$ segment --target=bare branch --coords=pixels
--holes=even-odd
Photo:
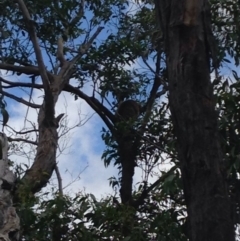
[[[26,131],[16,131],[15,129],[8,125],[6,125],[6,127],[11,129],[15,134],[20,135],[24,135],[30,133],[39,131],[37,130],[39,129],[34,129]]]
[[[110,116],[107,114],[106,113],[105,109],[108,109],[99,103],[99,105],[101,105],[102,108],[100,109],[96,104],[96,99],[92,97],[90,97],[85,94],[80,90],[79,89],[72,86],[68,84],[66,84],[64,90],[75,94],[86,101],[91,107],[102,119],[106,125],[113,134],[114,131],[113,126],[111,122],[109,120],[113,121],[114,117],[114,116],[111,112],[111,116]],[[107,116],[110,118],[108,119]],[[108,111],[109,113],[109,110]]]
[[[63,51],[64,43],[63,39],[64,38],[60,37],[59,36],[58,41],[57,56],[56,56],[60,63],[60,67],[63,66],[66,60],[65,60]]]
[[[29,62],[26,62],[20,59],[15,58],[11,56],[10,60],[13,62],[18,64],[22,66],[35,67],[37,67],[33,65],[28,63]],[[5,58],[1,57],[0,56],[0,60],[2,61],[3,64],[5,62]]]
[[[64,113],[59,114],[56,118],[56,120],[57,124],[58,124],[64,115]]]
[[[31,103],[27,101],[22,98],[20,98],[12,94],[8,93],[4,91],[0,91],[1,94],[16,101],[21,103],[27,106],[34,108],[40,108],[41,106],[37,104]]]
[[[8,141],[11,142],[15,142],[13,141],[19,142],[23,142],[35,145],[36,145],[37,147],[38,143],[37,141],[33,141],[27,140],[23,138],[14,138],[8,137]]]
[[[1,77],[0,76],[0,81],[4,83],[10,85],[8,86],[2,86],[2,88],[8,89],[6,88],[22,87],[26,87],[38,89],[42,89],[43,87],[43,85],[41,84],[26,83],[22,82],[14,82],[4,79]]]
[[[32,66],[18,66],[4,63],[0,63],[0,69],[4,69],[5,70],[18,72],[23,73],[29,75],[33,74],[36,75],[40,75],[40,72],[38,67]]]
[[[86,54],[92,44],[95,39],[104,28],[105,27],[98,27],[98,29],[96,31],[87,43],[82,45],[79,49],[79,54],[78,54],[70,61],[65,63],[65,64],[62,68],[59,74],[63,79],[68,79],[70,77],[71,73],[71,71],[75,63],[85,54]],[[64,82],[63,85],[65,84]]]
[[[92,36],[89,41],[85,44],[81,46],[80,45],[79,53],[80,51],[80,56],[81,56],[87,53],[88,50],[91,46],[93,42],[99,34],[104,28],[105,27],[98,27],[98,28],[94,34]],[[77,56],[71,61],[75,62],[74,61],[76,62],[75,58],[80,58]]]
[[[46,53],[48,56],[52,69],[53,69],[53,74],[57,74],[57,71],[54,70],[55,69],[55,65],[53,63],[52,58],[49,52],[51,51],[48,51],[48,48],[46,42],[43,43],[45,50],[47,50]]]
[[[60,172],[58,167],[56,163],[55,170],[55,171],[57,178],[58,182],[59,192],[60,196],[63,196],[63,191],[62,180]]]
[[[31,40],[32,41],[35,53],[39,68],[45,92],[49,87],[49,81],[47,73],[42,56],[42,54],[38,43],[38,39],[35,30],[34,25],[28,10],[23,0],[18,0],[19,7],[21,10],[26,23],[28,32]]]
[[[155,75],[155,77],[153,85],[151,90],[150,95],[147,101],[147,103],[145,107],[145,115],[142,122],[141,131],[143,133],[145,129],[145,127],[150,117],[153,105],[156,98],[156,95],[160,85],[165,83],[161,77],[159,75],[160,65],[160,61],[161,55],[159,52],[157,56],[156,67],[156,71],[155,71],[152,69],[144,58],[143,59],[142,57],[143,61]],[[165,85],[164,86],[165,88]]]

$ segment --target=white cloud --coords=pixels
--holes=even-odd
[[[80,122],[80,126],[73,129],[59,140],[60,149],[65,146],[63,153],[59,154],[57,160],[63,183],[64,191],[69,194],[77,193],[81,191],[94,194],[98,199],[108,194],[113,194],[114,190],[109,185],[109,178],[113,176],[118,177],[118,168],[111,165],[107,168],[106,168],[101,158],[102,153],[105,147],[103,140],[101,138],[101,128],[105,125],[102,121],[82,99],[74,100],[74,96],[67,93],[62,93],[60,96],[56,106],[56,114],[65,113],[64,117],[67,122],[67,126],[74,126]],[[27,108],[28,107],[17,102],[10,101],[8,108],[10,111],[10,116],[9,125],[17,131],[21,130],[23,126]],[[26,163],[30,165],[33,161],[36,147],[34,147],[32,152],[26,156],[13,155],[9,158],[18,163]],[[27,119],[31,122],[26,122],[26,127],[29,129],[34,122],[37,128],[37,111],[29,107]],[[38,90],[33,92],[34,103],[41,104],[43,92]],[[134,182],[135,184],[142,180],[142,170],[136,167],[135,171]],[[55,173],[50,181],[56,186],[57,182]],[[154,182],[157,177],[152,177],[150,181]],[[90,93],[90,88],[87,88],[85,91]],[[28,99],[27,94],[23,98]],[[28,151],[29,147],[24,147]],[[33,140],[35,140],[35,136],[33,136]],[[30,163],[28,158],[31,158]]]
[[[60,96],[56,106],[56,114],[65,113],[65,117],[67,121],[67,126],[74,126],[80,122],[80,126],[73,129],[59,140],[59,145],[61,147],[67,144],[67,148],[57,158],[59,168],[63,182],[63,187],[67,187],[64,191],[69,193],[82,191],[83,190],[87,193],[93,193],[98,198],[108,193],[113,193],[113,191],[109,184],[108,178],[113,175],[117,175],[117,170],[110,165],[107,169],[101,159],[102,153],[105,147],[101,137],[101,129],[104,124],[100,119],[83,100],[79,99],[75,102],[74,96],[67,93],[60,94]],[[20,131],[23,127],[27,106],[24,105],[17,102],[10,101],[8,108],[10,115],[9,125],[17,131]],[[29,107],[27,120],[37,124],[37,111]],[[26,157],[13,155],[8,158],[19,163],[28,163],[30,164]],[[33,99],[35,103],[40,104],[42,100],[42,91],[34,91]],[[30,122],[26,122],[26,127],[30,129],[31,125]],[[52,180],[57,185],[56,177],[54,174]],[[31,155],[31,164],[35,155]],[[28,99],[27,94],[24,98]]]

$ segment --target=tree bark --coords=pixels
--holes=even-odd
[[[26,191],[34,194],[42,189],[48,182],[51,177],[56,164],[56,155],[58,140],[58,132],[57,134],[58,123],[63,115],[62,114],[55,118],[55,106],[57,102],[61,89],[60,87],[61,83],[57,77],[55,77],[47,90],[45,92],[43,103],[41,106],[38,117],[39,128],[39,137],[36,156],[32,166],[25,174],[17,186],[17,190],[14,197],[16,202],[21,200],[21,195],[26,195]]]
[[[12,192],[16,178],[12,171],[10,171],[10,167],[7,153],[8,151],[8,143],[6,135],[4,133],[0,133],[0,150],[1,154],[0,165],[0,240],[19,240],[20,221],[12,202],[13,197],[12,196]]]
[[[121,186],[120,193],[121,199],[123,204],[130,204],[132,201],[132,187],[133,183],[134,169],[136,165],[135,163],[136,159],[136,149],[132,139],[128,140],[124,139],[126,140],[123,140],[119,141],[119,153],[120,159],[122,166],[122,173]]]
[[[206,21],[206,17],[210,14],[207,0],[161,0],[156,2],[156,7],[163,32],[167,62],[169,86],[169,98],[170,106],[175,133],[177,137],[178,154],[180,162],[189,222],[189,237],[191,241],[227,241],[234,241],[234,227],[231,214],[226,180],[225,176],[226,174],[223,159],[223,155],[219,141],[217,122],[213,92],[210,80],[210,54],[213,54],[209,40],[209,30],[211,27],[211,23]]]

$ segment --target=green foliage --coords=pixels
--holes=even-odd
[[[142,206],[139,214],[133,218],[135,214],[135,210],[128,206],[121,205],[116,198],[108,197],[99,201],[91,194],[84,195],[80,193],[73,197],[65,196],[63,197],[56,195],[46,201],[39,199],[38,203],[33,208],[31,203],[19,207],[18,212],[21,220],[22,232],[22,239],[26,240],[31,240],[35,239],[40,240],[80,240],[110,240],[111,236],[117,239],[123,239],[123,234],[126,229],[131,231],[129,235],[124,238],[127,240],[150,240],[154,237],[158,240],[185,240],[183,235],[179,235],[183,228],[183,221],[178,221],[179,215],[183,210],[176,210],[168,205],[161,204],[161,197],[154,195],[152,200],[148,200],[150,204]],[[161,212],[157,211],[161,206],[165,208]]]
[[[74,198],[67,196],[62,197],[55,195],[51,198],[46,200],[30,198],[24,193],[25,201],[19,205],[18,212],[21,219],[22,235],[22,240],[74,240],[108,240],[112,237],[116,240],[144,240],[179,241],[186,240],[186,210],[184,200],[180,173],[178,167],[176,144],[168,103],[167,94],[160,98],[155,98],[149,119],[144,127],[144,131],[138,129],[145,120],[142,114],[133,127],[135,138],[141,138],[136,164],[142,172],[143,179],[134,187],[133,200],[139,201],[140,205],[123,205],[119,202],[118,197],[105,197],[99,201],[92,195],[79,194]],[[142,4],[119,0],[102,0],[86,1],[84,7],[80,1],[36,1],[26,0],[25,2],[33,19],[40,45],[47,63],[49,71],[54,72],[58,37],[62,36],[65,41],[64,53],[67,58],[71,58],[82,44],[87,42],[98,26],[105,26],[104,30],[85,55],[76,63],[74,76],[78,81],[78,88],[82,90],[87,86],[92,86],[92,95],[104,103],[113,114],[120,101],[127,99],[138,100],[144,109],[148,100],[155,75],[154,71],[159,67],[157,74],[167,82],[166,67],[161,37],[161,32],[155,20],[155,13],[152,1],[146,1]],[[219,127],[228,170],[228,179],[231,185],[230,192],[232,199],[237,191],[236,185],[239,181],[240,167],[240,158],[239,154],[240,146],[240,119],[239,114],[240,92],[239,77],[237,72],[233,72],[234,83],[228,86],[226,81],[217,85],[215,89],[217,108],[219,115]],[[27,27],[21,13],[13,1],[2,1],[1,6],[3,10],[0,16],[0,41],[1,61],[7,64],[12,64],[24,66],[36,65],[35,55],[27,31]],[[239,65],[239,6],[238,1],[223,1],[211,0],[213,27],[219,49],[217,53],[221,67],[230,62],[228,56],[235,60],[235,65]],[[105,167],[114,164],[121,171],[117,142],[108,129],[102,128],[102,138],[106,146],[102,157]],[[2,97],[0,105],[4,125],[8,122],[8,117]],[[110,184],[114,189],[120,186],[120,177],[109,177]],[[175,167],[174,171],[158,171],[165,163]],[[158,66],[150,71],[142,59],[148,60],[151,66]],[[150,191],[145,195],[150,186]]]
[[[238,0],[227,0],[223,1],[215,0],[211,0],[212,19],[214,34],[217,40],[217,44],[219,61],[224,65],[224,61],[228,62],[229,61],[226,57],[230,56],[234,60],[237,67],[239,64],[240,43],[239,38],[240,34],[239,21],[239,12],[240,8]]]

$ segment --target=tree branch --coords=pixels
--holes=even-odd
[[[57,56],[56,56],[60,63],[60,66],[63,66],[66,60],[65,61],[63,50],[64,46],[64,42],[62,37],[60,37],[58,38],[58,42],[57,46],[58,44],[57,51]]]
[[[39,129],[34,129],[26,131],[16,131],[15,129],[8,125],[6,125],[8,129],[9,127],[15,134],[20,135],[24,135],[30,133],[39,131],[37,130]]]
[[[23,0],[18,0],[19,7],[21,10],[26,23],[28,32],[31,40],[32,41],[35,53],[39,68],[40,73],[45,91],[49,88],[49,81],[47,73],[42,56],[42,54],[38,43],[38,39],[36,34],[34,25],[28,10]]]
[[[29,63],[24,61],[20,59],[15,58],[11,56],[12,57],[8,58],[8,62],[9,61],[19,64],[20,66],[31,67],[36,67],[34,65],[30,64]],[[0,56],[0,59],[4,64],[5,58],[1,58]]]
[[[58,183],[59,192],[60,196],[63,196],[63,191],[62,180],[60,172],[58,167],[56,163],[55,170],[55,172],[57,177]]]
[[[4,91],[0,91],[1,94],[18,102],[30,107],[35,108],[39,108],[42,106],[32,103],[31,103],[27,101],[12,94],[10,94]]]
[[[0,69],[4,69],[5,70],[18,72],[23,73],[29,75],[33,74],[36,75],[40,75],[40,72],[38,67],[28,66],[18,66],[10,64],[2,63],[0,63]]]
[[[8,86],[2,86],[2,88],[6,88],[7,90],[7,88],[22,87],[34,88],[38,89],[42,89],[43,87],[43,85],[41,84],[26,83],[22,82],[14,82],[4,79],[1,77],[0,76],[0,81],[4,83],[10,85]]]
[[[163,81],[162,80],[159,75],[160,65],[160,59],[161,55],[162,54],[158,53],[156,64],[156,71],[153,71],[151,67],[148,64],[144,58],[142,58],[144,62],[150,69],[155,75],[154,83],[153,84],[152,88],[150,92],[150,95],[147,101],[147,103],[145,109],[145,116],[144,116],[141,128],[141,132],[144,132],[145,127],[148,121],[151,114],[151,112],[156,96],[158,90]]]
[[[36,145],[37,147],[38,143],[37,141],[32,141],[21,138],[14,138],[8,137],[9,142],[15,142],[13,141],[19,142],[23,142],[35,145]]]
[[[96,102],[98,102],[94,97],[90,97],[85,94],[80,90],[78,88],[74,87],[69,84],[66,84],[64,88],[65,91],[76,94],[78,96],[86,101],[89,105],[101,118],[112,133],[114,132],[113,125],[109,120],[109,118],[112,122],[114,119],[114,115],[105,107],[101,104],[100,103],[96,105]]]
[[[170,175],[174,173],[174,171],[179,167],[176,165],[174,166],[166,173],[165,173],[156,181],[149,187],[143,191],[139,198],[132,203],[132,206],[137,209],[139,206],[143,204],[144,200],[150,192],[162,182]]]
[[[63,79],[68,79],[71,75],[71,71],[73,67],[80,58],[85,54],[86,54],[95,39],[103,29],[105,27],[98,27],[98,29],[96,31],[87,43],[80,46],[79,50],[79,54],[76,55],[71,61],[65,62],[65,63],[60,71],[59,76]],[[63,85],[65,84],[64,82]]]

